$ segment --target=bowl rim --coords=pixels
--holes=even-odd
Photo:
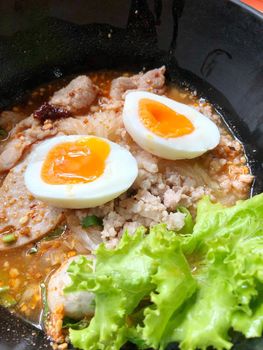
[[[229,0],[229,2],[233,3],[238,6],[242,8],[245,12],[249,12],[252,15],[256,16],[259,20],[263,21],[263,12],[262,12],[251,6],[245,3],[240,0]]]

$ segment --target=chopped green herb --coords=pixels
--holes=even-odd
[[[65,232],[66,228],[65,226],[61,227],[58,227],[51,231],[48,236],[44,237],[43,240],[44,241],[49,241],[55,239],[59,237]]]
[[[30,255],[34,254],[38,252],[38,250],[37,246],[35,246],[31,247],[31,248],[27,250],[27,254]]]
[[[0,305],[6,308],[14,307],[17,303],[17,301],[10,295],[7,295],[0,297]]]
[[[5,129],[1,128],[0,129],[0,139],[5,139],[8,135],[8,133]]]
[[[9,286],[0,286],[0,293],[5,293],[3,292],[9,291],[10,287],[9,289]]]
[[[7,244],[15,242],[17,239],[17,238],[16,234],[12,233],[5,235],[2,237],[2,241]]]
[[[62,328],[70,328],[79,330],[82,329],[86,328],[89,324],[90,320],[89,320],[86,318],[83,319],[79,321],[77,321],[68,317],[65,317],[63,320],[63,324]]]
[[[41,322],[42,326],[45,326],[46,321],[48,316],[49,310],[47,300],[47,294],[46,285],[43,283],[40,284],[41,292],[41,297],[43,306],[43,310],[41,316]]]
[[[103,226],[103,222],[101,218],[100,218],[95,215],[88,215],[82,219],[81,224],[83,228],[87,228],[93,226]]]

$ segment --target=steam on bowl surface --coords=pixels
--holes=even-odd
[[[3,19],[0,31],[0,53],[2,64],[0,75],[0,107],[5,109],[21,98],[27,90],[65,75],[100,69],[115,69],[139,71],[143,68],[154,68],[166,64],[168,80],[178,82],[193,89],[213,103],[232,130],[245,146],[247,156],[255,178],[253,193],[259,193],[263,191],[262,176],[263,133],[262,126],[262,77],[263,47],[258,35],[263,27],[262,18],[245,7],[241,7],[234,2],[223,2],[219,0],[194,2],[188,1],[118,1],[93,3],[85,1],[75,4],[51,2],[39,5],[28,2],[13,4],[6,4],[0,15]],[[1,309],[0,318],[0,347],[13,349],[18,343],[23,349],[45,348],[49,346],[42,333],[17,319]],[[234,349],[256,349],[261,346],[260,340],[243,340],[238,338]]]

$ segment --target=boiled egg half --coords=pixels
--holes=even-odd
[[[130,152],[117,144],[106,139],[93,136],[71,135],[67,136],[59,136],[46,140],[35,147],[30,156],[29,161],[24,177],[26,187],[33,196],[50,204],[57,207],[68,208],[89,208],[101,205],[117,197],[128,189],[133,183],[137,176],[138,172],[137,162]]]
[[[172,160],[181,159],[189,159],[197,157],[210,150],[216,147],[219,143],[220,135],[218,128],[211,120],[191,107],[182,103],[180,103],[166,97],[143,91],[135,91],[127,94],[125,100],[123,112],[123,120],[126,129],[135,142],[145,150],[159,157]]]

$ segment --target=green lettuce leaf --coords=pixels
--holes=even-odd
[[[151,293],[150,297],[152,305],[146,308],[144,312],[145,320],[144,318],[143,327],[138,327],[138,331],[142,333],[142,338],[148,346],[155,348],[159,348],[160,342],[165,331],[168,323],[174,312],[176,312],[184,302],[192,296],[196,288],[196,283],[191,274],[190,268],[181,250],[180,239],[175,236],[163,227],[157,226],[151,230],[151,234],[147,238],[148,244],[143,251],[155,260],[158,265],[157,271],[152,277],[152,283],[156,286],[155,290]]]
[[[239,202],[235,207],[225,208],[219,204],[213,204],[205,197],[198,205],[196,223],[191,238],[187,237],[182,246],[187,258],[192,261],[194,270],[193,274],[198,284],[197,291],[194,298],[179,314],[175,314],[167,328],[167,333],[162,339],[162,348],[174,341],[179,341],[182,350],[206,349],[209,345],[217,349],[229,349],[233,346],[229,339],[228,332],[231,327],[247,336],[260,336],[262,332],[263,319],[262,304],[253,307],[254,303],[262,298],[263,277],[263,194],[245,201]]]
[[[190,214],[186,212],[186,224],[183,231],[173,232],[166,229],[165,225],[158,225],[150,229],[149,233],[140,227],[132,237],[125,233],[116,249],[108,250],[102,243],[96,252],[96,262],[95,269],[91,262],[84,258],[79,259],[71,264],[68,271],[73,282],[65,291],[70,292],[81,290],[89,290],[95,294],[95,314],[88,327],[81,330],[70,329],[70,339],[74,346],[85,350],[89,349],[118,350],[127,341],[137,344],[139,348],[165,349],[170,342],[179,342],[181,350],[207,349],[210,345],[219,350],[230,349],[232,345],[229,333],[230,328],[243,333],[247,337],[261,336],[263,327],[263,193],[245,201],[238,202],[234,207],[226,208],[219,204],[212,204],[206,196],[198,204],[196,221],[194,227]]]
[[[66,289],[66,293],[85,289],[94,292],[96,308],[94,318],[92,319],[88,328],[81,330],[70,330],[70,339],[74,346],[83,349],[119,349],[123,343],[127,342],[126,329],[126,317],[136,308],[139,303],[153,288],[151,281],[151,275],[157,270],[153,260],[141,252],[143,248],[145,229],[140,227],[133,236],[129,236],[126,232],[123,236],[117,248],[113,250],[108,250],[102,243],[96,252],[96,265],[95,272],[91,273],[85,266],[78,262],[72,263],[68,270],[73,282],[71,286]]]
[[[184,225],[177,233],[184,235],[188,235],[192,233],[194,225],[194,222],[192,216],[187,208],[183,207],[178,207],[177,210],[181,213],[185,214]]]
[[[220,203],[212,204],[208,196],[206,196],[198,202],[197,211],[196,222],[194,227],[192,236],[185,240],[185,247],[184,251],[189,254],[195,250],[195,254],[202,251],[206,252],[209,248],[210,244],[216,239],[220,237],[225,237],[227,241],[228,239],[235,242],[237,235],[249,236],[262,234],[263,206],[263,194],[261,194],[244,201],[239,201],[234,207],[223,207]]]
[[[190,268],[181,251],[179,237],[173,232],[166,229],[165,225],[158,225],[151,229],[149,234],[145,235],[145,229],[141,228],[137,230],[134,236],[130,236],[125,232],[117,248],[113,250],[106,249],[102,244],[96,252],[96,267],[95,272],[85,271],[85,267],[81,267],[81,262],[74,262],[68,270],[73,282],[71,286],[66,289],[67,292],[86,289],[95,293],[95,301],[96,307],[95,314],[88,328],[81,330],[70,330],[70,338],[74,346],[84,349],[117,349],[128,340],[135,342],[141,347],[148,347],[150,343],[157,346],[167,323],[173,313],[195,290],[195,282],[191,275]],[[140,327],[140,322],[134,315],[139,304],[145,297],[149,298],[142,314],[145,319],[144,326]],[[163,329],[160,328],[160,319],[156,318],[157,314],[162,315]],[[175,305],[171,308],[167,299]]]

